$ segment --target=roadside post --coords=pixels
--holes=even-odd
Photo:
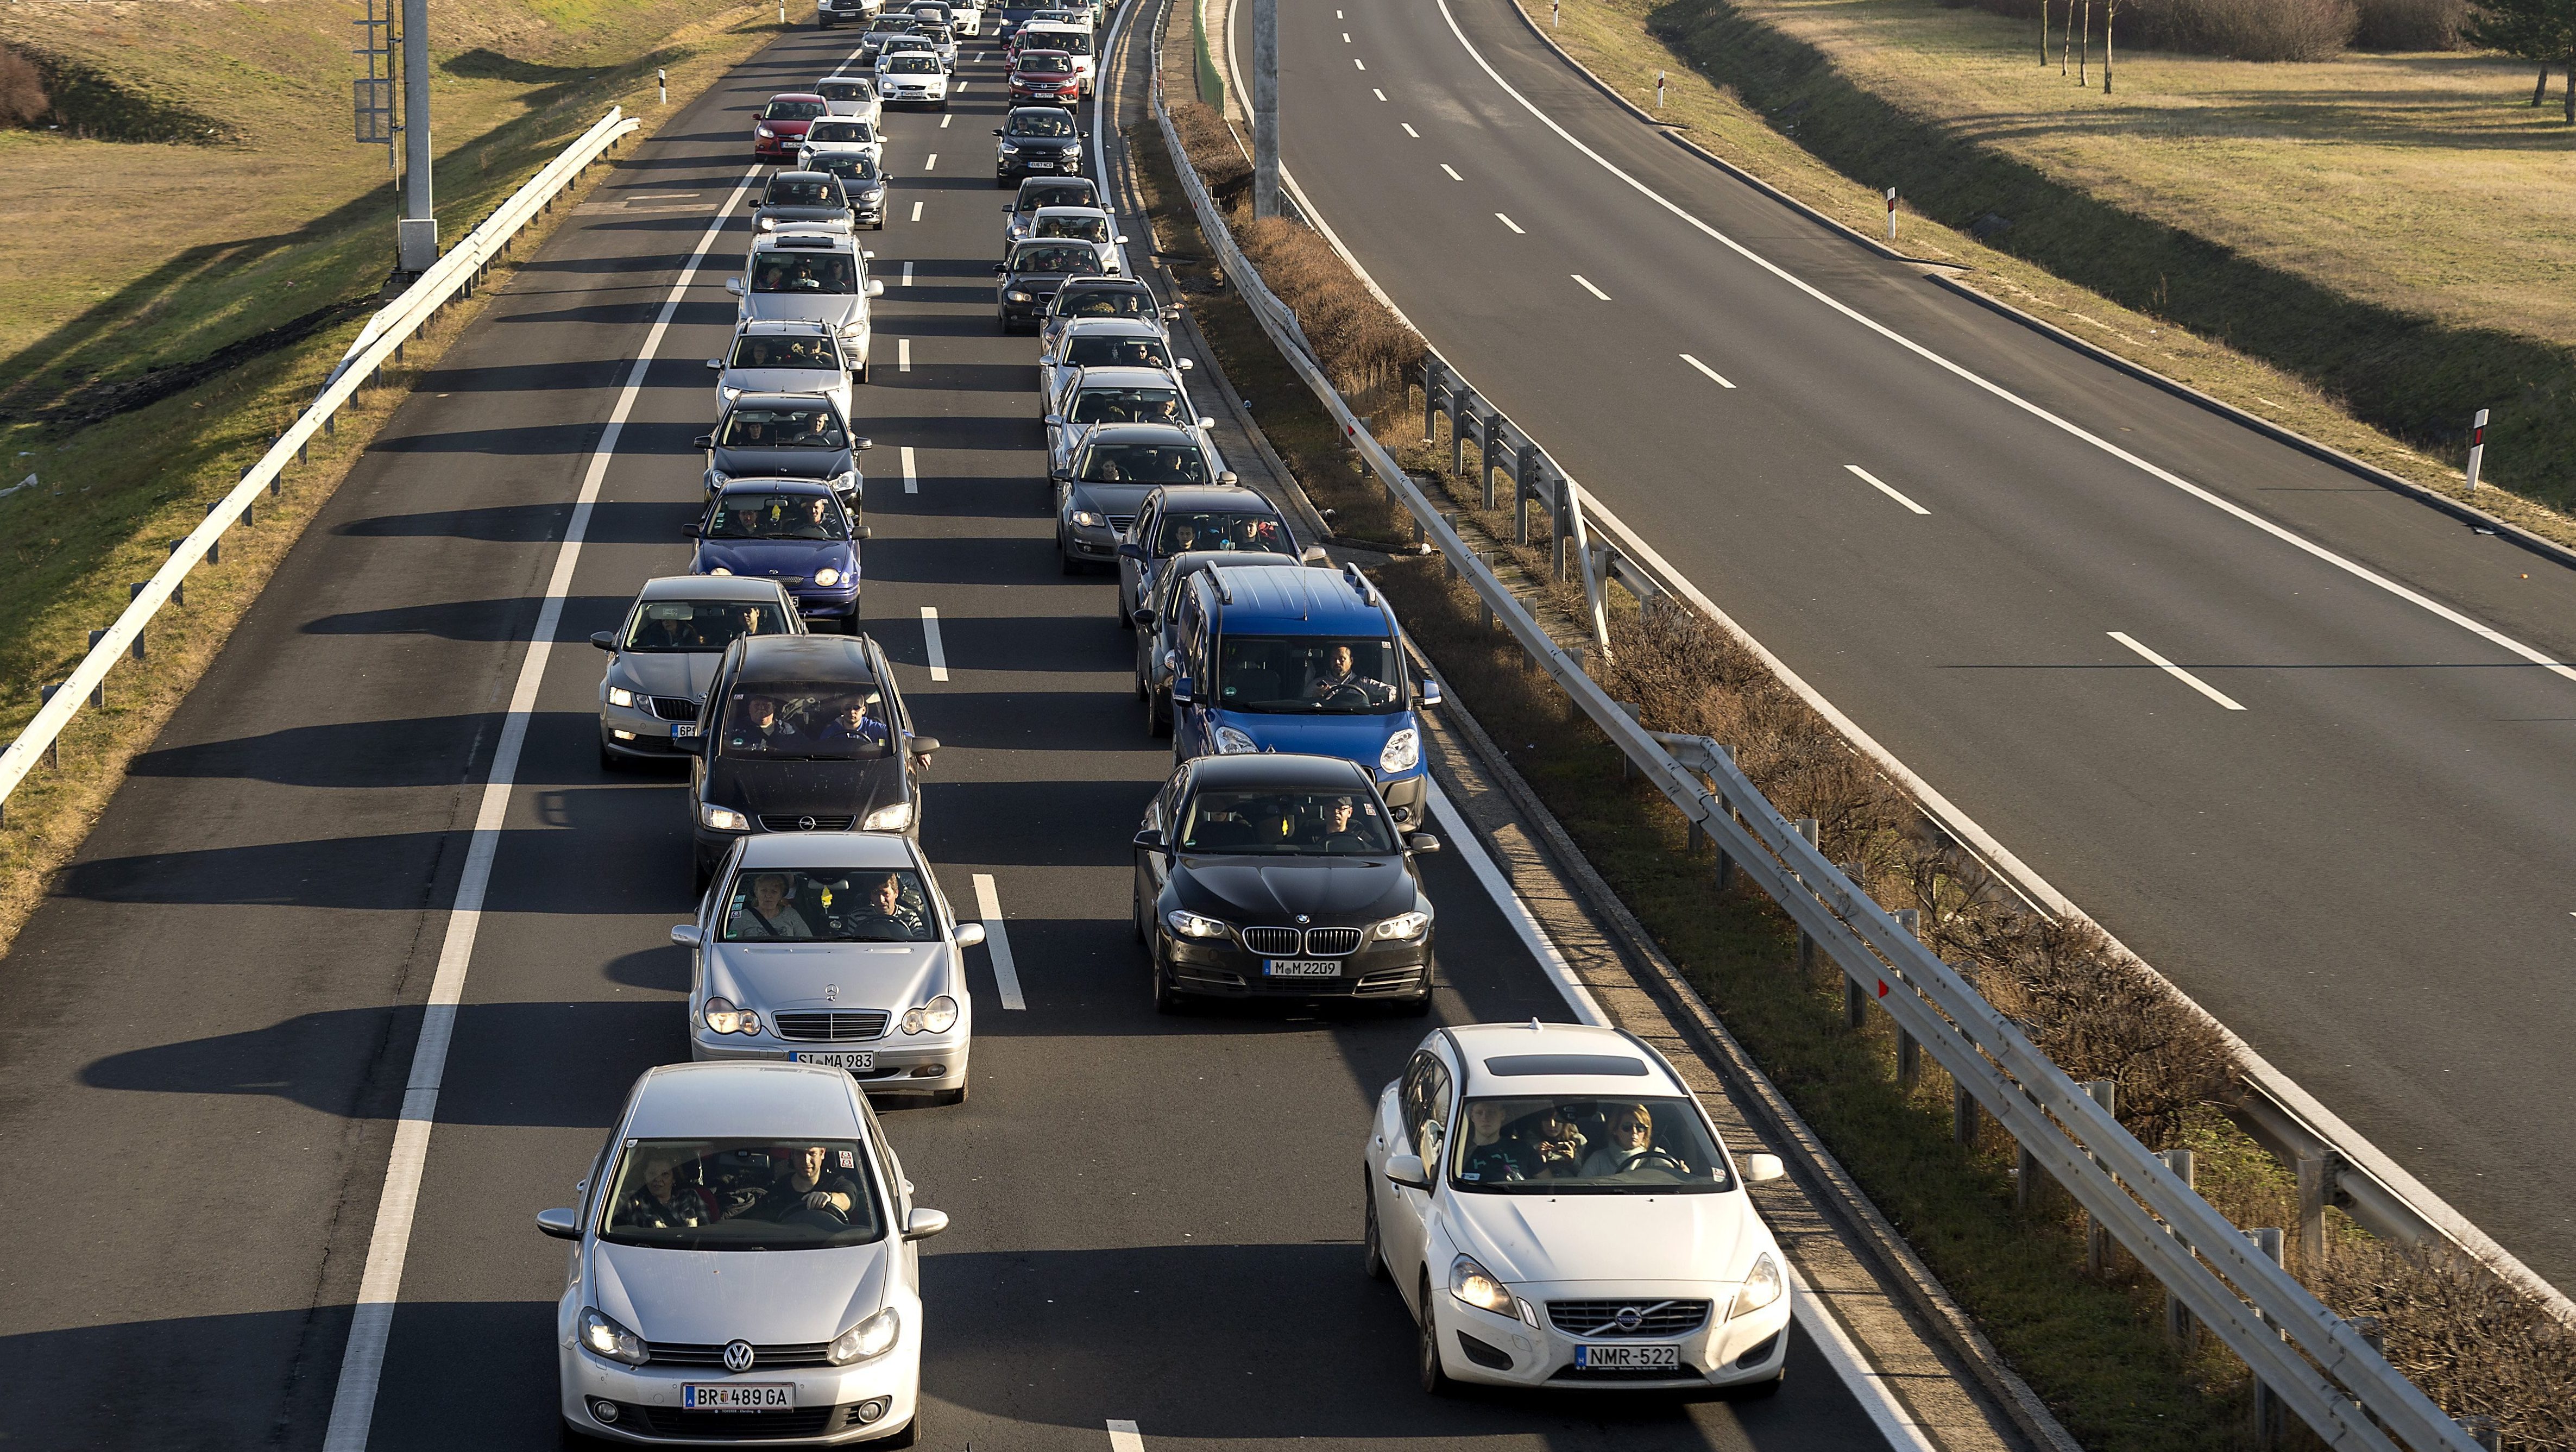
[[[658,104],[667,105],[667,70],[663,68],[657,68],[657,82]]]
[[[1561,5],[1560,0],[1551,0],[1551,28],[1557,28],[1561,21]]]
[[[1656,109],[1659,114],[1665,105],[1666,82],[1666,73],[1659,69],[1656,80]]]
[[[2479,488],[2484,445],[2484,436],[2491,411],[2481,408],[2476,414],[2473,423],[2472,439],[2466,466],[2467,490],[2473,494]]]
[[[1885,198],[1887,213],[1887,238],[1892,244],[1897,238],[1897,223],[1898,189],[1892,186],[1886,189]]]

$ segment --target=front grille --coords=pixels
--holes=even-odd
[[[777,815],[765,814],[758,817],[763,830],[773,832],[814,831],[844,831],[852,828],[856,820],[855,815]]]
[[[1123,533],[1133,525],[1136,516],[1131,514],[1123,516],[1113,514],[1106,516],[1108,527],[1115,532]]]
[[[827,1345],[823,1343],[802,1344],[755,1345],[752,1372],[794,1367],[828,1365]],[[654,1365],[723,1367],[724,1361],[724,1344],[649,1343],[649,1362]]]
[[[695,722],[699,715],[699,703],[688,698],[664,697],[648,697],[653,714],[666,721]]]
[[[1306,951],[1314,956],[1342,956],[1356,951],[1361,942],[1361,930],[1356,928],[1313,928],[1306,933]]]
[[[886,1033],[890,1015],[884,1011],[781,1011],[772,1015],[778,1037],[790,1040],[816,1042],[865,1040],[882,1037]]]
[[[693,1411],[672,1407],[626,1404],[618,1425],[628,1425],[628,1418],[640,1420],[649,1435],[707,1441],[746,1441],[816,1436],[838,1427],[844,1420],[844,1409],[835,1405],[784,1411],[740,1412]]]
[[[793,587],[805,583],[805,577],[800,575],[773,574],[769,577],[782,586]]]
[[[1706,1322],[1711,1303],[1704,1300],[1592,1300],[1549,1301],[1549,1319],[1556,1329],[1588,1339],[1633,1338],[1670,1339],[1694,1332]],[[1634,1327],[1623,1327],[1619,1322],[1622,1310],[1632,1310],[1639,1315]]]
[[[1298,952],[1300,936],[1296,929],[1281,927],[1248,927],[1241,930],[1241,937],[1248,951],[1267,956],[1293,956]]]
[[[1356,951],[1360,945],[1363,930],[1357,928],[1331,927],[1301,930],[1285,927],[1248,927],[1240,930],[1245,947],[1251,952],[1267,956],[1293,956],[1301,954],[1318,957],[1339,957]]]

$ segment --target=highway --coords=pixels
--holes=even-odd
[[[1658,137],[1546,49],[1503,0],[1426,1],[1280,8],[1282,157],[1321,218],[1427,338],[1635,533],[1893,755],[2380,1148],[2559,1287],[2576,1283],[2576,1159],[2543,1148],[2576,1143],[2576,1101],[2564,1089],[2576,1004],[2563,986],[2576,931],[2565,871],[2575,846],[2576,575],[2087,359],[1876,256]]]
[[[721,283],[745,247],[750,113],[837,67],[854,38],[798,28],[620,154],[615,175],[502,287],[326,506],[0,964],[0,1141],[12,1146],[15,1230],[0,1310],[0,1443],[36,1447],[428,1448],[558,1446],[553,1313],[566,1258],[530,1216],[565,1202],[637,1073],[683,1057],[687,957],[666,936],[692,910],[678,777],[601,771],[593,745],[601,657],[586,645],[648,576],[684,569],[712,391],[705,368],[733,321]],[[1128,691],[1129,643],[1110,623],[1111,580],[1057,572],[1028,338],[996,336],[989,271],[1001,229],[989,168],[1001,70],[969,51],[951,112],[889,116],[890,224],[877,234],[876,382],[859,392],[868,471],[865,623],[893,655],[920,729],[939,738],[922,839],[953,902],[1007,930],[1025,1008],[1005,1008],[987,951],[970,953],[979,1032],[970,1104],[886,1114],[911,1175],[955,1228],[926,1247],[925,1447],[1102,1449],[1121,1418],[1154,1447],[1331,1437],[1359,1447],[1848,1449],[1877,1443],[1870,1421],[1801,1332],[1781,1397],[1750,1404],[1427,1398],[1412,1384],[1412,1325],[1397,1297],[1361,1274],[1358,1151],[1370,1104],[1425,1024],[1370,1014],[1155,1016],[1127,921],[1130,825],[1170,762]],[[1567,1017],[1566,1006],[1456,850],[1426,861],[1441,918],[1436,1021]]]

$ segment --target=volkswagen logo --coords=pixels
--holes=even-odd
[[[800,830],[811,831],[815,829],[817,824],[816,819],[812,816],[808,815],[798,818],[798,826]]]
[[[1645,1319],[1637,1307],[1621,1307],[1614,1318],[1617,1325],[1622,1331],[1635,1332]],[[727,1352],[729,1366],[731,1365],[732,1347]]]
[[[755,1355],[753,1347],[745,1341],[737,1339],[726,1344],[723,1350],[723,1363],[728,1371],[737,1373],[748,1372],[754,1365]],[[1632,1316],[1634,1312],[1623,1312],[1623,1316]]]

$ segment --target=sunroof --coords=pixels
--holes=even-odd
[[[1573,1054],[1522,1054],[1490,1057],[1483,1062],[1487,1072],[1500,1077],[1561,1076],[1615,1076],[1642,1077],[1649,1073],[1648,1067],[1642,1060],[1628,1056]]]

